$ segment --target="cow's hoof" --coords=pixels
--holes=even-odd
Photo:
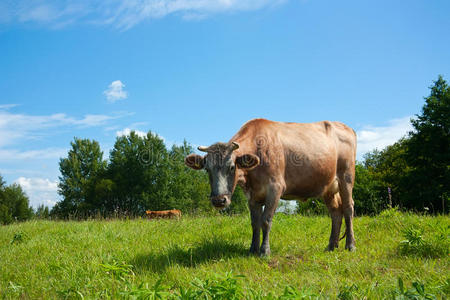
[[[330,252],[334,251],[335,247],[332,245],[328,245],[325,249],[326,252]]]
[[[260,247],[258,246],[253,246],[253,244],[250,248],[249,253],[252,255],[258,255],[260,251]]]
[[[346,246],[345,248],[351,252],[356,251],[356,246],[353,244],[349,244],[351,245],[346,245]]]
[[[258,255],[259,254],[259,250],[250,249],[249,252],[250,255]]]
[[[270,256],[270,249],[266,248],[261,248],[260,252],[260,256],[262,257],[266,257]]]

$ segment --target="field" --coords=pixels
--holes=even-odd
[[[256,298],[306,298],[376,299],[417,295],[444,298],[450,294],[449,234],[450,218],[446,216],[433,217],[404,214],[391,210],[377,217],[357,217],[354,222],[357,250],[353,253],[344,250],[344,240],[340,244],[340,248],[331,253],[324,251],[329,236],[330,222],[329,217],[311,217],[277,214],[274,220],[271,236],[272,255],[266,259],[248,255],[251,235],[249,216],[184,217],[180,220],[94,220],[78,222],[33,221],[0,227],[0,293],[3,298],[75,298],[150,298],[160,296],[164,298],[188,299],[201,298],[205,299]]]

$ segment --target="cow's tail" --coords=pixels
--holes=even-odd
[[[344,234],[339,240],[340,242],[343,238],[344,240],[345,235],[346,237],[346,231]]]

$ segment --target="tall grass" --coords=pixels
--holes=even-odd
[[[186,299],[286,299],[319,298],[359,299],[402,298],[409,293],[420,298],[420,294],[442,298],[450,293],[448,238],[449,218],[445,216],[429,217],[390,211],[376,217],[355,218],[354,226],[358,249],[353,253],[343,250],[343,244],[334,252],[324,252],[330,229],[330,218],[320,216],[276,215],[272,228],[271,239],[272,257],[262,258],[248,255],[251,235],[249,216],[184,217],[180,220],[92,220],[79,222],[35,221],[0,227],[0,296],[7,299],[27,298],[96,298],[154,299],[159,298]],[[430,244],[431,248],[421,246],[405,249],[408,239],[412,245]],[[419,230],[419,234],[406,235],[411,229]],[[424,249],[434,249],[430,256]],[[424,242],[416,242],[419,235]],[[402,290],[399,285],[399,277],[402,281]]]

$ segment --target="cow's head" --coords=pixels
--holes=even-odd
[[[259,163],[259,159],[256,155],[250,154],[238,154],[234,151],[239,149],[239,144],[235,142],[229,143],[217,143],[208,147],[202,146],[198,147],[199,150],[207,153],[204,157],[197,154],[190,154],[185,159],[185,164],[190,167],[196,170],[200,170],[204,168],[208,173],[211,189],[211,193],[210,198],[213,205],[217,208],[223,208],[228,206],[231,202],[231,198],[238,180],[238,173],[246,170],[250,170],[256,167]]]

